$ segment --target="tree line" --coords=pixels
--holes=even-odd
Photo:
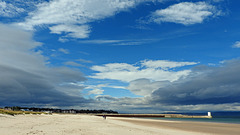
[[[28,111],[41,112],[56,113],[75,113],[73,114],[80,113],[89,114],[90,112],[90,114],[94,113],[98,114],[99,113],[116,114],[118,114],[118,112],[117,111],[109,110],[102,110],[104,109],[98,110],[93,110],[85,109],[87,110],[83,109],[80,110],[76,109],[62,109],[48,108],[44,108],[28,107],[24,107],[14,106],[12,107],[5,107],[4,109],[16,111]]]

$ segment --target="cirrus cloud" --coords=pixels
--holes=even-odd
[[[14,17],[25,11],[23,8],[19,8],[10,3],[6,3],[6,2],[1,0],[0,3],[0,16],[9,17]]]
[[[37,26],[48,26],[52,33],[59,34],[67,34],[61,38],[60,37],[60,41],[65,41],[67,40],[63,38],[89,38],[90,28],[88,23],[103,19],[114,15],[121,11],[124,11],[135,6],[140,3],[147,0],[139,0],[141,1],[133,0],[120,0],[122,1],[116,0],[54,0],[47,2],[43,2],[36,5],[37,10],[30,12],[24,22],[16,23],[20,26],[24,27],[25,29],[32,30]]]

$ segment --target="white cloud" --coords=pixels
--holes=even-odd
[[[225,0],[211,0],[214,2],[218,3],[219,2],[223,2]]]
[[[25,11],[23,8],[19,8],[10,3],[6,3],[5,1],[0,0],[0,16],[9,17],[14,17]]]
[[[234,45],[231,46],[234,48],[240,48],[240,41],[236,41],[234,44]]]
[[[73,61],[68,61],[63,63],[66,65],[77,67],[84,67],[84,65],[77,63]]]
[[[66,42],[68,42],[70,40],[63,37],[60,37],[58,40],[63,43]]]
[[[92,61],[83,59],[79,59],[75,60],[83,63],[94,63]]]
[[[90,75],[91,78],[102,79],[110,79],[117,80],[125,82],[128,82],[142,78],[145,78],[150,80],[159,81],[171,81],[169,82],[175,81],[182,77],[186,77],[191,71],[190,70],[172,71],[162,70],[166,68],[165,64],[160,67],[160,64],[156,65],[159,61],[148,61],[144,61],[139,63],[142,65],[133,65],[125,63],[114,63],[106,64],[102,66],[95,66],[91,67],[91,69],[98,72],[91,76]],[[167,63],[167,61],[165,61],[167,64],[172,63],[176,64],[171,66],[171,68],[175,67],[179,67],[187,65],[192,65],[197,63],[187,63],[183,64],[183,62],[179,62],[179,64],[172,62]],[[153,67],[152,63],[156,63]],[[169,67],[170,65],[166,66],[168,67]],[[158,68],[155,67],[157,66]]]
[[[128,42],[123,42],[114,44],[114,45],[121,46],[129,46],[140,45],[146,42],[140,41],[126,41]]]
[[[99,39],[97,40],[85,40],[79,41],[79,43],[94,44],[109,44],[117,46],[128,46],[139,45],[152,42],[156,40],[157,39],[139,39],[135,40],[137,39],[127,40],[113,40]]]
[[[49,28],[51,31],[51,33],[59,34],[66,33],[66,36],[64,37],[80,38],[87,38],[90,32],[90,29],[88,25],[83,25],[79,26],[75,25],[57,25],[55,26],[49,27]],[[61,39],[62,41],[62,38]]]
[[[101,88],[107,86],[107,84],[100,84],[98,85],[91,85],[85,86],[85,89],[91,90],[88,92],[88,95],[94,94],[95,95],[99,95],[103,94],[104,90]]]
[[[68,49],[60,48],[59,47],[58,51],[64,53],[65,54],[69,54],[69,50]]]
[[[142,65],[148,68],[160,68],[166,70],[170,68],[182,67],[184,66],[191,65],[195,65],[198,63],[194,62],[178,62],[163,60],[154,60],[156,61],[150,60],[145,60],[141,62]]]
[[[165,85],[169,85],[171,83],[168,81],[157,81],[151,82],[150,80],[146,79],[138,79],[130,82],[128,87],[125,87],[132,92],[137,95],[145,96],[149,96],[153,92],[158,89],[167,86]]]
[[[117,86],[107,85],[106,87],[110,88],[119,89],[126,89],[126,87],[122,86]]]
[[[136,70],[140,67],[136,67],[132,65],[125,63],[109,63],[111,64],[106,64],[103,66],[95,66],[91,67],[91,69],[96,71],[103,72],[107,72],[122,71],[127,71],[131,72],[138,71]]]
[[[98,95],[103,94],[104,90],[102,89],[107,88],[122,89],[127,89],[125,87],[121,86],[114,86],[106,84],[100,84],[96,85],[84,85],[86,90],[92,90],[88,92],[89,95],[93,94]]]
[[[49,2],[44,2],[37,5],[37,10],[30,13],[28,17],[27,17],[25,21],[17,24],[30,30],[34,29],[35,26],[45,26],[49,27],[52,33],[61,34],[65,33],[67,37],[78,38],[85,38],[89,37],[90,27],[88,23],[103,19],[112,16],[121,11],[124,11],[128,9],[137,5],[139,3],[147,0],[120,0],[122,1],[116,0],[53,0]]]
[[[124,40],[83,40],[78,42],[83,43],[96,44],[103,44],[116,43],[122,42]]]
[[[198,2],[194,3],[190,2],[184,2],[177,4],[167,7],[169,8],[157,10],[153,13],[150,20],[156,23],[169,22],[178,23],[186,25],[196,24],[197,23],[201,23],[206,19],[209,17],[213,17],[217,16],[221,14],[221,11],[217,11],[216,7],[212,5],[210,5],[205,2]]]
[[[195,62],[178,62],[163,60],[154,60],[156,61],[150,60],[144,60],[140,62],[140,63],[143,69],[144,68],[148,70],[148,71],[152,71],[152,74],[151,72],[147,75],[137,79],[129,82],[129,86],[127,87],[126,88],[132,92],[137,95],[145,96],[149,96],[153,92],[158,89],[164,87],[165,87],[171,83],[169,82],[172,82],[177,80],[180,78],[185,77],[192,71],[188,70],[182,70],[185,72],[177,71],[175,72],[170,70],[174,70],[175,68],[199,64]],[[156,73],[156,77],[154,79],[154,77]],[[143,72],[141,71],[138,74]],[[162,72],[157,72],[157,71],[161,71]]]
[[[99,89],[95,89],[90,91],[89,92],[88,94],[90,95],[93,94],[95,95],[99,95],[103,94],[104,90]]]

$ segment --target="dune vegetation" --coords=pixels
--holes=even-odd
[[[46,114],[42,112],[38,112],[26,111],[16,111],[10,110],[0,109],[0,114],[5,114],[14,116],[15,115],[28,114]]]

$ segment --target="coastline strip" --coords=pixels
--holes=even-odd
[[[212,116],[206,116],[208,115],[204,116],[190,115],[174,114],[98,114],[95,116],[100,116],[115,117],[147,117],[145,118],[158,117],[173,118],[212,118]]]

